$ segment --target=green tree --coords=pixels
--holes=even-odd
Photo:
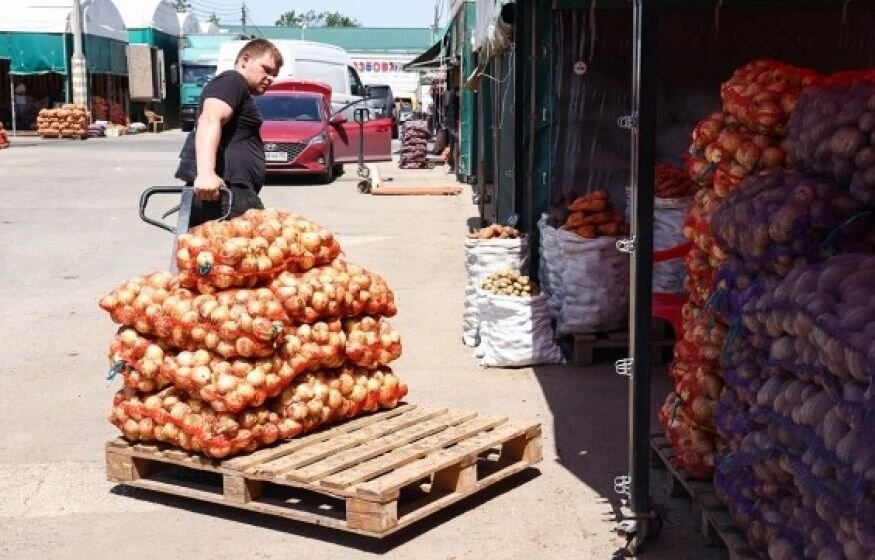
[[[314,10],[310,10],[304,13],[299,13],[294,10],[290,10],[282,14],[276,22],[275,26],[292,27],[360,27],[361,23],[354,19],[344,15],[339,12],[322,12],[318,13]]]
[[[326,27],[361,27],[361,22],[337,12],[322,12],[321,16]]]
[[[294,10],[290,10],[280,15],[279,19],[276,21],[275,25],[281,27],[300,27],[302,22],[302,16]]]

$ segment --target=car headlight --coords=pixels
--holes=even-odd
[[[312,138],[308,141],[308,146],[310,145],[327,142],[328,136],[326,132],[323,132],[318,134]]]

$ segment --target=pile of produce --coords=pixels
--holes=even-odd
[[[224,458],[312,430],[319,426],[396,404],[407,392],[407,387],[386,366],[401,356],[401,337],[384,318],[396,314],[393,294],[382,278],[337,256],[341,250],[330,231],[298,216],[273,210],[254,210],[226,222],[209,222],[180,237],[177,257],[180,273],[158,272],[128,281],[103,298],[99,304],[122,327],[110,343],[111,376],[121,375],[126,387],[117,394],[109,418],[131,441],[161,441],[216,458]]]
[[[477,239],[481,240],[494,239],[517,239],[522,236],[521,232],[515,228],[498,224],[492,224],[492,225],[473,231],[468,234],[468,239]]]
[[[463,342],[466,346],[475,347],[480,343],[480,328],[481,318],[479,312],[480,287],[489,275],[504,270],[513,270],[523,274],[527,270],[529,249],[527,237],[521,232],[511,227],[494,224],[469,233],[464,242],[465,267],[467,276],[465,290],[465,299],[463,317]]]
[[[118,103],[114,101],[109,101],[105,98],[100,96],[91,96],[92,113],[95,120],[104,121],[127,127],[129,121],[122,106]]]
[[[38,134],[44,138],[87,138],[88,116],[85,106],[77,104],[65,104],[60,109],[41,109],[37,118]]]
[[[607,191],[600,189],[579,197],[572,201],[567,207],[568,215],[560,229],[572,232],[586,239],[594,239],[601,236],[617,236],[628,235],[629,227],[623,218],[622,214],[614,208]]]
[[[694,196],[698,191],[700,186],[692,180],[686,170],[669,164],[657,164],[654,177],[655,185],[655,194],[656,198],[669,199],[686,198]]]
[[[786,165],[787,154],[781,146],[783,136],[775,130],[771,135],[754,132],[742,125],[731,115],[717,112],[710,115],[696,125],[692,135],[692,141],[687,157],[687,169],[691,178],[704,187],[713,188],[717,196],[724,197],[741,183],[746,176],[763,170],[780,168]]]
[[[724,111],[738,119],[739,123],[758,133],[781,135],[785,133],[786,124],[793,112],[802,92],[822,82],[822,77],[812,70],[794,67],[774,60],[760,59],[752,62],[736,70],[732,77],[722,85],[720,94],[724,105]]]
[[[798,234],[809,225],[799,214],[802,206],[818,198],[822,203],[810,216],[821,226],[820,233],[839,224],[825,217],[823,205],[835,191],[813,185],[798,186],[799,180],[780,171],[789,164],[785,146],[787,125],[803,92],[823,80],[816,73],[770,60],[756,60],[737,70],[721,89],[724,110],[708,116],[694,127],[687,159],[689,177],[703,187],[696,192],[683,226],[683,235],[695,245],[685,259],[686,271],[685,287],[689,297],[683,311],[684,338],[677,343],[670,372],[675,381],[675,391],[668,396],[659,416],[673,447],[677,463],[698,477],[711,476],[716,456],[727,444],[716,432],[712,414],[720,391],[713,391],[723,383],[719,358],[727,337],[734,332],[735,315],[744,301],[758,294],[779,269],[784,271],[797,262],[796,253],[817,253],[814,238]],[[765,268],[771,268],[769,279],[757,276]],[[762,266],[758,271],[746,258],[756,259]],[[781,187],[781,195],[770,195],[771,190]]]
[[[518,272],[510,270],[503,270],[488,276],[481,286],[482,289],[492,294],[519,297],[530,297],[538,293],[537,285],[527,276],[519,274]]]
[[[0,149],[9,148],[9,143],[7,133],[2,122],[0,122]]]
[[[788,127],[788,138],[792,163],[799,170],[809,174],[830,179],[842,186],[849,188],[851,195],[867,205],[875,205],[875,74],[865,79],[846,85],[832,85],[812,90],[802,97]]]
[[[763,551],[781,550],[786,558],[818,557],[871,558],[875,553],[875,531],[870,521],[875,508],[875,444],[870,433],[874,374],[872,342],[875,336],[875,302],[870,296],[875,278],[875,255],[855,253],[836,256],[820,264],[799,266],[744,307],[739,342],[728,346],[726,354],[727,389],[723,393],[716,411],[718,429],[736,451],[719,460],[714,482],[718,492],[755,547]],[[783,506],[788,499],[796,506],[788,511]]]
[[[428,164],[427,157],[427,145],[431,135],[426,121],[422,120],[412,120],[405,122],[402,128],[401,139],[401,152],[399,168],[404,169],[422,169],[427,168]]]

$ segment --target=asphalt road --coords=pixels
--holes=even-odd
[[[462,242],[468,221],[476,215],[469,191],[458,197],[380,197],[357,194],[354,168],[332,185],[277,180],[263,190],[265,205],[293,210],[335,230],[349,258],[384,275],[396,294],[400,313],[393,323],[404,338],[405,352],[394,368],[411,385],[410,402],[505,414],[514,419],[541,421],[545,432],[544,460],[539,469],[447,510],[381,544],[337,532],[117,486],[105,480],[103,445],[118,432],[104,419],[119,381],[107,384],[107,344],[116,328],[96,304],[101,297],[124,280],[167,266],[172,237],[137,218],[138,195],[148,186],[177,183],[171,179],[183,134],[173,131],[157,135],[78,141],[13,140],[13,148],[0,152],[0,330],[3,334],[0,395],[0,559],[209,559],[304,558],[541,559],[611,559],[621,541],[613,534],[618,506],[612,478],[626,472],[626,381],[612,373],[612,366],[581,368],[564,366],[484,371],[460,341],[464,283]],[[662,537],[653,543],[648,559],[703,560],[726,558],[725,551],[707,548],[692,526],[686,501],[667,499],[654,479],[654,495],[668,514]],[[384,174],[405,181],[447,182],[440,169],[417,176],[387,165]],[[669,386],[663,375],[657,378],[654,401],[660,401]]]

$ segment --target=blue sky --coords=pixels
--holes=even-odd
[[[298,12],[306,12],[312,9],[318,12],[325,11],[338,11],[361,22],[363,26],[374,27],[428,27],[433,21],[436,1],[444,8],[452,0],[245,0],[249,16],[254,24],[263,26],[273,25],[281,13],[290,10]],[[240,23],[241,0],[190,0],[199,19],[205,19],[210,13],[215,12],[223,24]]]

